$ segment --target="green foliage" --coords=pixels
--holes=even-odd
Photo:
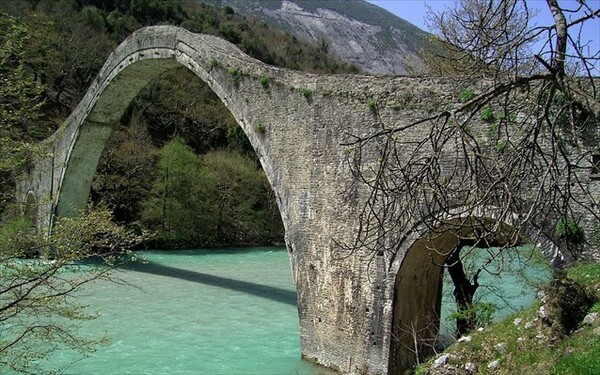
[[[589,313],[600,313],[600,301],[598,301],[590,308]]]
[[[584,285],[567,276],[566,272],[559,270],[554,272],[552,281],[546,290],[548,297],[548,303],[549,315],[548,322],[557,333],[564,334],[568,334],[574,331],[578,326],[590,309],[598,300],[597,296]]]
[[[265,126],[261,123],[257,123],[255,127],[256,131],[262,134],[265,132]]]
[[[237,85],[239,82],[241,78],[242,74],[238,67],[231,67],[228,69],[228,73],[232,82]]]
[[[564,356],[559,359],[552,370],[551,375],[581,375],[600,374],[600,356],[597,354],[600,353],[600,337],[596,336],[597,337],[591,337],[584,342],[578,345],[578,350],[573,354],[568,356]]]
[[[240,126],[236,124],[236,125],[228,128],[227,133],[227,137],[228,149],[236,152],[240,154],[250,156],[255,154],[254,150],[244,131]]]
[[[273,203],[272,192],[264,174],[250,158],[231,151],[213,151],[199,157],[178,138],[167,144],[160,152],[159,177],[154,183],[151,196],[143,204],[142,222],[149,228],[158,232],[156,244],[162,248],[171,248],[195,246],[212,246],[238,244],[268,243],[282,234],[277,208]]]
[[[465,103],[471,100],[475,97],[475,93],[474,90],[470,89],[464,91],[460,94],[459,98],[462,103]]]
[[[154,144],[160,147],[175,137],[181,137],[188,146],[192,147],[196,153],[204,153],[210,150],[227,147],[227,132],[229,128],[237,126],[236,121],[218,96],[202,81],[186,68],[179,68],[164,74],[158,79],[149,84],[138,96],[132,106],[132,114],[127,122],[138,122],[143,126],[147,127]],[[109,142],[109,148],[114,144]],[[195,95],[188,95],[191,91]]]
[[[144,208],[142,215],[142,222],[149,228],[158,232],[158,237],[161,242],[172,243],[171,246],[177,246],[196,240],[196,236],[200,234],[196,229],[201,219],[208,214],[203,204],[208,191],[206,186],[201,183],[207,180],[201,170],[200,161],[191,148],[185,145],[181,139],[176,138],[164,146],[160,151],[160,157],[158,165],[158,176],[153,185],[149,199],[141,203]]]
[[[309,88],[304,88],[302,91],[302,95],[303,95],[305,99],[310,100],[310,97],[311,99],[313,93],[312,90],[308,89]]]
[[[269,78],[267,77],[261,76],[259,79],[259,83],[264,87],[268,87],[269,83]]]
[[[506,140],[500,140],[502,141],[498,141],[495,146],[496,151],[500,153],[504,153],[506,150],[508,143]]]
[[[560,218],[556,224],[556,233],[559,237],[564,239],[574,244],[580,244],[584,239],[584,234],[583,230],[573,219],[567,218]]]
[[[484,327],[492,324],[497,308],[495,304],[484,302],[478,302],[473,304],[470,308],[464,310],[456,311],[448,316],[448,320],[453,321],[459,319],[471,321],[475,317],[476,326],[480,327]]]
[[[371,110],[374,110],[376,107],[376,102],[374,100],[368,99],[366,103],[366,107]]]
[[[472,341],[468,343],[457,343],[444,350],[450,357],[449,366],[463,367],[466,362],[475,363],[481,373],[491,373],[485,366],[493,360],[501,360],[501,367],[492,373],[504,375],[521,374],[583,375],[599,373],[600,336],[594,333],[595,326],[584,326],[569,335],[562,335],[540,321],[538,314],[541,302],[536,301],[532,306],[487,327],[481,332],[471,332]],[[568,275],[582,283],[581,287],[597,288],[600,284],[600,264],[582,264],[568,270]],[[425,373],[431,367],[433,359],[418,367],[415,373]],[[497,350],[496,345],[504,342],[505,350]],[[595,302],[590,311],[598,308],[599,302]],[[519,326],[514,324],[515,318],[521,318]],[[562,296],[567,300],[572,297],[567,293]]]
[[[156,175],[156,165],[158,158],[158,150],[154,145],[147,128],[139,113],[132,118],[130,127],[120,129],[112,135],[92,183],[92,199],[96,204],[101,203],[112,208],[115,219],[119,222],[126,223],[134,223],[140,219],[141,201],[147,198],[150,193],[151,187]]]
[[[5,209],[6,203],[14,191],[13,175],[25,165],[28,159],[35,150],[32,144],[40,133],[44,135],[44,131],[39,131],[38,120],[41,114],[40,110],[44,103],[42,97],[42,89],[35,80],[35,76],[28,67],[26,51],[32,37],[29,29],[18,20],[0,11],[0,214]]]
[[[486,108],[484,108],[481,112],[481,120],[486,121],[484,122],[492,123],[496,121],[496,116],[492,109],[488,107]]]
[[[569,277],[585,285],[589,285],[593,283],[600,283],[600,263],[590,263],[588,264],[581,264],[576,267],[569,269],[568,274]]]
[[[120,259],[120,255],[144,238],[113,224],[109,211],[103,209],[84,213],[81,218],[66,218],[59,220],[50,236],[37,236],[32,232],[30,223],[22,218],[15,218],[4,223],[0,228],[0,286],[0,320],[2,324],[2,334],[0,338],[0,372],[41,373],[38,365],[42,360],[65,349],[75,350],[84,355],[91,353],[98,344],[104,343],[106,339],[85,337],[78,333],[78,322],[94,318],[93,314],[89,312],[73,298],[83,285],[99,278],[107,277],[112,267]],[[26,259],[33,254],[40,254],[42,258]]]
[[[130,5],[130,11],[132,16],[134,17],[140,22],[147,25],[166,21],[178,24],[185,18],[185,15],[180,0],[131,0]]]

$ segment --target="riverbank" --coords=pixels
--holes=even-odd
[[[586,313],[587,318],[578,324],[575,331],[567,334],[559,334],[548,318],[548,305],[543,302],[546,298],[540,298],[530,307],[514,314],[502,321],[466,336],[435,357],[418,367],[415,373],[419,375],[428,374],[520,374],[579,375],[600,374],[600,318],[594,319],[593,313],[600,314],[600,302],[596,302]],[[580,283],[600,299],[600,264],[578,266],[569,270],[568,277]]]

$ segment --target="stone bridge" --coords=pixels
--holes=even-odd
[[[348,148],[341,146],[353,135],[366,136],[388,124],[398,126],[428,115],[435,109],[457,97],[455,83],[449,79],[331,75],[317,75],[268,66],[246,55],[229,43],[213,36],[194,34],[176,27],[160,26],[140,30],[123,42],[110,57],[83,99],[61,128],[46,143],[47,156],[33,164],[17,188],[18,199],[33,207],[39,231],[49,231],[56,217],[72,216],[85,207],[98,162],[106,141],[130,103],[146,84],[165,71],[182,66],[188,68],[212,88],[242,127],[254,148],[274,191],[285,228],[285,237],[297,290],[302,357],[344,373],[378,374],[395,373],[412,363],[411,353],[405,350],[392,330],[394,324],[411,321],[439,302],[440,268],[432,265],[423,248],[423,236],[411,231],[395,257],[363,251],[344,253],[337,244],[354,240],[359,223],[359,213],[365,201],[365,191],[355,188],[356,182],[348,164]],[[555,251],[553,241],[536,239],[545,251]],[[376,163],[377,154],[364,153],[362,163]],[[415,136],[427,136],[427,125],[423,124],[422,133]],[[377,104],[376,114],[372,107],[374,100]]]

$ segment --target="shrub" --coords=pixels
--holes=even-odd
[[[311,98],[313,93],[312,90],[306,88],[302,90],[302,94],[308,101]]]
[[[234,76],[234,77],[239,75],[239,68],[235,67],[232,67],[228,69],[228,73],[232,76]]]
[[[265,131],[265,126],[261,123],[257,123],[255,126],[255,130],[260,133],[264,133]]]
[[[259,82],[263,87],[267,87],[269,83],[269,78],[267,77],[262,76],[259,78]]]
[[[564,334],[568,334],[574,331],[579,325],[590,309],[597,302],[597,298],[592,291],[582,284],[568,277],[565,271],[561,270],[556,270],[553,275],[552,281],[545,291],[548,297],[548,317],[546,323],[550,325],[557,333]]]
[[[577,244],[582,242],[584,238],[584,233],[583,231],[574,220],[567,218],[560,218],[556,224],[556,232],[559,237],[564,239],[572,243]]]
[[[228,69],[228,73],[230,74],[232,82],[237,85],[239,83],[241,75],[240,69],[236,67],[232,67]]]
[[[366,103],[366,107],[371,110],[374,110],[376,107],[376,102],[373,100],[368,100]]]
[[[486,122],[491,123],[493,123],[496,119],[496,117],[492,109],[488,107],[489,108],[484,108],[481,113],[481,119]]]
[[[478,302],[473,304],[470,308],[463,310],[457,311],[453,313],[448,316],[448,320],[455,320],[459,319],[468,320],[475,320],[476,326],[481,327],[490,325],[493,321],[497,308],[495,304],[484,302]]]

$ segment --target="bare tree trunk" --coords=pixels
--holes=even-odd
[[[460,316],[456,319],[457,335],[460,336],[476,328],[477,318],[475,312],[471,310],[473,303],[473,297],[479,285],[478,282],[479,271],[476,272],[473,278],[473,283],[466,275],[460,255],[462,248],[467,245],[464,240],[459,240],[459,242],[446,261],[446,265],[454,286],[453,294],[455,299]]]
[[[558,0],[547,0],[547,4],[551,11],[554,18],[556,29],[556,50],[553,57],[552,64],[555,73],[560,78],[564,76],[568,31],[566,19],[562,10],[558,4]]]

